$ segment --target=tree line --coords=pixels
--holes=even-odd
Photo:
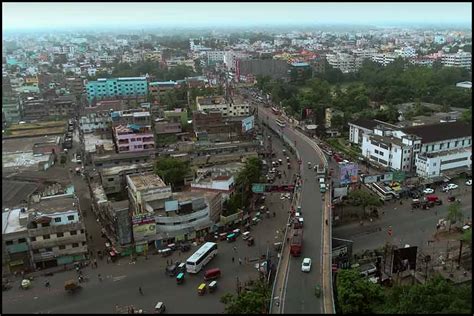
[[[303,84],[298,84],[281,80],[274,80],[267,76],[257,76],[257,87],[272,96],[274,102],[283,106],[288,113],[300,119],[306,118],[304,109],[311,108],[317,123],[322,124],[324,116],[324,108],[331,107],[343,113],[342,118],[335,119],[335,125],[345,126],[348,120],[358,117],[377,118],[393,123],[397,122],[398,112],[395,105],[408,102],[414,102],[417,106],[407,116],[427,114],[431,111],[421,106],[422,102],[438,104],[442,106],[441,110],[447,110],[451,107],[458,107],[468,109],[472,108],[472,97],[470,89],[463,89],[455,86],[457,82],[470,80],[470,74],[467,69],[444,67],[436,61],[432,67],[414,65],[400,58],[385,67],[369,60],[364,61],[358,72],[346,74],[326,63],[325,72],[321,74],[313,74],[313,78],[306,80]],[[380,105],[384,105],[382,110],[378,109]],[[469,114],[464,116],[469,121]]]

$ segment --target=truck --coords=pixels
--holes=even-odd
[[[326,169],[324,165],[325,164],[320,164],[316,165],[316,172],[319,178],[320,177],[325,177],[326,175]]]
[[[295,257],[299,257],[301,254],[303,242],[303,229],[295,229],[291,238],[290,243],[290,254]]]

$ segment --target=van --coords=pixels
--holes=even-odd
[[[250,236],[250,232],[248,231],[247,231],[242,234],[242,238],[243,240],[247,240]]]
[[[206,281],[209,280],[215,279],[220,277],[221,275],[221,270],[218,268],[213,268],[206,271],[205,270],[204,278]]]

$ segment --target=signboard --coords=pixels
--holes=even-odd
[[[339,164],[340,177],[339,175],[340,186],[341,185],[345,185],[358,182],[358,164],[354,163],[346,163],[342,164]]]
[[[242,120],[242,132],[245,133],[253,129],[254,127],[254,121],[255,119],[253,115]]]
[[[334,193],[333,197],[335,198],[344,197],[342,196],[347,196],[348,192],[348,188],[346,187],[342,187],[340,188],[334,188]]]
[[[252,184],[252,192],[255,193],[264,193],[265,191],[266,184]]]
[[[133,233],[135,241],[138,241],[145,240],[147,236],[151,236],[156,234],[156,226],[154,217],[147,215],[137,215],[132,217],[133,231]]]
[[[393,181],[402,182],[405,180],[405,172],[403,171],[394,171],[393,174]]]
[[[368,175],[363,178],[363,182],[364,184],[375,183],[379,181],[379,179],[380,175]]]
[[[167,212],[171,211],[175,211],[179,209],[178,201],[174,200],[170,200],[172,201],[165,201],[165,211]]]

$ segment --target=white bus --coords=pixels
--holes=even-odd
[[[378,183],[372,183],[372,190],[379,196],[381,200],[386,201],[390,200],[393,198],[398,198],[398,194],[392,190],[386,187],[382,184]]]
[[[279,119],[276,119],[276,122],[279,127],[285,127],[286,125],[286,124],[283,120]]]
[[[198,273],[213,257],[217,255],[217,244],[212,242],[207,242],[197,250],[192,256],[187,259],[186,264],[186,269],[188,273]]]

